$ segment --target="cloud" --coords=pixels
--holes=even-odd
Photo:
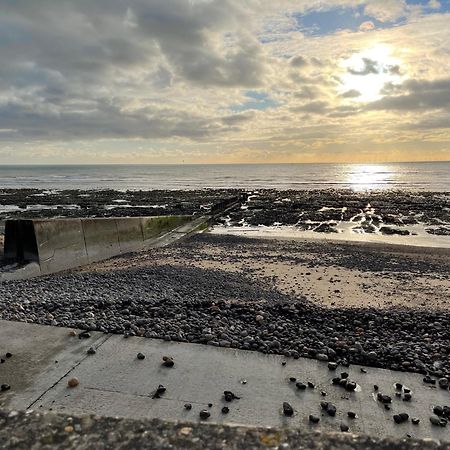
[[[364,10],[364,15],[372,17],[381,22],[392,22],[407,15],[407,3],[403,0],[368,0]]]
[[[347,69],[350,74],[355,75],[360,75],[362,76],[372,74],[378,74],[380,70],[380,68],[378,62],[369,58],[362,58],[363,67],[360,69],[355,69],[351,67]]]
[[[375,24],[371,21],[366,21],[360,24],[359,29],[361,31],[370,31],[375,29]]]
[[[355,89],[351,89],[341,94],[342,97],[345,98],[355,98],[361,96],[361,92]]]
[[[423,110],[450,109],[450,78],[429,81],[431,80],[409,80],[399,86],[394,86],[390,85],[386,87],[385,92],[394,92],[394,95],[388,95],[377,101],[370,103],[367,108],[373,110],[394,110],[411,111]]]

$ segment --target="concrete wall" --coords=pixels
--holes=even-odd
[[[146,248],[157,238],[179,227],[192,221],[193,217],[189,216],[157,216],[153,217],[122,218],[56,219],[12,220],[6,221],[5,236],[5,259],[18,262],[37,262],[40,267],[41,275],[51,273],[109,258],[113,256]]]

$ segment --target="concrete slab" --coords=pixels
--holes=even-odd
[[[328,370],[326,363],[308,359],[290,360],[283,366],[283,357],[245,351],[182,343],[175,343],[136,337],[126,339],[121,336],[106,336],[102,339],[96,335],[97,354],[90,356],[83,355],[87,343],[74,338],[76,343],[67,338],[67,330],[29,325],[6,323],[7,327],[18,326],[16,341],[22,333],[28,341],[28,327],[40,328],[33,333],[41,337],[34,342],[32,352],[46,353],[45,349],[51,346],[50,357],[44,358],[32,375],[34,382],[24,390],[20,383],[18,390],[13,381],[8,405],[20,409],[31,407],[38,410],[51,410],[72,414],[94,414],[132,418],[157,418],[190,421],[198,421],[201,408],[211,412],[210,422],[258,426],[291,427],[309,430],[339,431],[340,423],[347,423],[351,432],[380,437],[399,437],[432,438],[450,442],[450,428],[433,427],[429,421],[433,406],[450,404],[450,392],[424,385],[421,375],[371,368],[362,374],[358,365],[333,372]],[[358,384],[358,391],[350,393],[332,384],[330,379],[345,370]],[[394,423],[392,415],[402,412],[421,419],[420,425],[412,425],[410,421],[399,426]],[[411,402],[405,402],[395,396],[396,381],[410,388],[413,395]],[[377,401],[373,384],[379,385],[379,391],[392,397],[392,410],[388,411]],[[67,362],[66,370],[73,358],[72,369],[65,371],[51,372],[55,352]],[[335,418],[321,414],[320,401],[327,401],[336,405],[337,413]],[[303,382],[312,381],[317,388],[300,391],[288,379],[292,376]],[[286,400],[296,409],[293,417],[282,416],[282,404]],[[223,390],[231,390],[242,399],[229,403],[223,401]],[[171,355],[175,361],[174,368],[166,368],[161,365],[163,355]],[[160,399],[150,398],[160,383],[168,389]],[[11,358],[7,363],[11,370],[24,371],[23,365],[14,369],[16,362],[21,360],[18,348],[18,358]],[[3,331],[5,322],[0,322],[0,342],[9,342],[9,334]],[[75,376],[80,380],[80,385],[73,389],[67,387],[68,378]],[[321,416],[321,422],[317,425],[308,424],[309,414]],[[47,373],[57,382],[50,388],[43,385]],[[355,411],[358,417],[354,421],[347,418],[347,411]],[[221,408],[226,404],[231,409],[228,415],[221,414]],[[191,411],[185,410],[183,406],[188,401],[194,406]],[[147,357],[142,361],[135,358],[139,351]],[[328,395],[324,398],[320,391],[325,391]],[[23,345],[23,349],[30,353],[30,349]]]
[[[89,339],[79,339],[75,337],[69,337],[69,329],[0,320],[0,357],[6,361],[0,365],[0,384],[8,384],[12,386],[12,390],[1,393],[0,398],[0,407],[6,407],[12,409],[27,409],[63,377],[88,356],[86,352],[89,347],[99,345],[110,336],[94,331]],[[13,354],[11,358],[4,356],[8,352]]]

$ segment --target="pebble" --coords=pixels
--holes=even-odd
[[[202,420],[204,420],[208,419],[211,415],[209,411],[205,410],[201,410],[199,414],[199,415]]]
[[[401,413],[393,416],[394,421],[398,424],[403,423],[407,421],[408,421],[409,417],[410,416],[406,413]]]
[[[286,416],[292,416],[294,413],[294,411],[291,405],[287,402],[283,402],[283,414]]]
[[[174,361],[172,357],[167,356],[163,356],[163,363],[162,363],[165,367],[169,367],[169,368],[174,366]]]
[[[12,353],[8,352],[5,354],[5,355],[7,359],[12,357],[13,356]]]
[[[347,414],[349,418],[354,419],[357,417],[356,413],[352,411],[349,411]]]
[[[230,402],[236,399],[237,400],[241,399],[232,392],[230,391],[224,391],[224,398],[226,402]]]
[[[152,397],[153,399],[160,398],[161,395],[166,392],[166,388],[162,385],[159,385]]]
[[[145,355],[144,354],[139,352],[137,355],[137,359],[141,360],[145,359]]]
[[[190,403],[186,403],[185,405],[184,403],[184,408],[187,410],[191,410],[192,408],[192,404]]]
[[[298,382],[296,384],[297,389],[301,390],[305,390],[307,387],[304,383]]]
[[[440,419],[434,416],[431,416],[429,420],[430,420],[431,424],[436,426],[440,426]]]
[[[412,424],[417,425],[420,423],[420,419],[418,418],[414,418],[416,417],[412,418],[411,419]]]
[[[11,386],[10,388],[10,385],[6,384],[2,384],[0,387],[0,391],[3,392],[10,390]]]
[[[91,347],[87,350],[87,354],[91,355],[96,354],[96,350],[92,347]]]
[[[331,370],[336,370],[338,366],[339,365],[335,362],[329,362],[328,365],[328,369]]]
[[[309,422],[313,423],[315,424],[320,422],[320,418],[316,416],[312,415],[309,415]]]
[[[439,387],[443,389],[448,389],[449,386],[449,382],[447,378],[440,378],[438,381]]]
[[[222,413],[224,414],[228,414],[230,410],[229,409],[227,406],[223,406],[221,410]]]
[[[79,378],[73,377],[68,380],[68,386],[71,388],[73,388],[79,385],[79,380],[77,379]]]
[[[343,432],[348,432],[349,430],[349,429],[348,425],[342,423],[341,425],[340,423],[340,430]]]

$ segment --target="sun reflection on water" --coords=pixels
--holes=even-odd
[[[384,165],[352,165],[346,174],[347,178],[347,183],[355,190],[375,189],[384,187],[392,182],[395,177],[395,171],[392,167]]]

